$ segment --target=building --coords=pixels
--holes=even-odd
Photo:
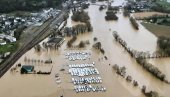
[[[62,37],[58,37],[60,36],[51,38],[47,41],[47,45],[50,46],[59,46],[63,43],[65,39]]]
[[[6,43],[7,42],[2,39],[0,39],[0,45],[5,45]]]
[[[21,74],[25,74],[32,73],[34,70],[34,66],[30,65],[24,65],[21,67],[21,71],[20,69]]]
[[[15,42],[16,40],[16,38],[8,35],[2,34],[0,34],[0,39],[4,39],[5,38],[11,42]]]
[[[4,53],[3,57],[5,58],[9,56],[11,53],[12,52],[7,52],[5,53]]]

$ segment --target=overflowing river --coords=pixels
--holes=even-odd
[[[90,5],[90,7],[86,10],[89,14],[91,23],[93,27],[93,32],[84,34],[78,36],[75,44],[79,43],[82,40],[89,40],[91,44],[82,51],[86,51],[91,52],[92,55],[90,60],[81,62],[82,61],[76,61],[76,63],[95,62],[97,67],[101,73],[101,77],[103,78],[103,83],[106,87],[107,91],[104,93],[78,93],[78,94],[73,91],[73,86],[70,82],[70,75],[67,74],[67,71],[61,72],[60,69],[63,68],[67,69],[67,64],[74,63],[66,60],[64,54],[69,51],[66,47],[66,42],[71,38],[65,37],[66,40],[62,46],[57,50],[52,50],[46,51],[45,49],[38,53],[34,50],[34,48],[29,51],[20,58],[16,63],[29,64],[41,66],[47,66],[44,64],[40,64],[28,62],[24,62],[25,57],[32,59],[40,59],[45,60],[51,58],[53,61],[53,67],[51,75],[20,75],[20,72],[11,73],[10,70],[0,79],[0,97],[59,97],[62,93],[66,97],[92,97],[96,96],[101,97],[144,97],[139,88],[135,88],[132,84],[127,82],[122,78],[116,75],[111,66],[107,65],[109,64],[114,65],[112,64],[117,64],[121,66],[125,66],[127,69],[127,74],[132,76],[134,80],[138,81],[140,89],[145,84],[148,90],[154,90],[158,92],[161,96],[167,97],[170,95],[169,90],[170,90],[170,86],[162,82],[154,77],[149,73],[145,70],[130,57],[128,53],[124,51],[124,50],[114,39],[112,35],[112,31],[117,31],[121,38],[126,41],[126,42],[129,47],[139,51],[143,51],[154,52],[156,49],[156,44],[157,38],[151,33],[147,30],[141,25],[140,26],[138,31],[133,28],[128,18],[124,17],[121,10],[117,14],[120,20],[116,21],[105,21],[105,15],[106,10],[99,11],[99,6],[95,5]],[[105,55],[109,58],[106,60],[100,61],[97,59],[102,57],[102,54],[97,52],[92,49],[92,46],[94,42],[92,38],[97,37],[105,51]],[[170,70],[168,73],[168,63],[170,63],[170,59],[166,58],[168,59],[158,60],[160,61],[154,60],[150,60],[148,61],[154,64],[159,65],[160,70],[167,74],[168,79],[170,80]],[[59,73],[61,77],[62,82],[60,85],[56,85],[54,77],[56,73]],[[124,4],[125,0],[115,0],[112,5],[120,5]],[[68,20],[67,26],[72,26],[78,23],[72,22],[70,16]],[[103,4],[102,2],[98,4]]]

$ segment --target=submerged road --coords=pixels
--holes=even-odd
[[[63,17],[67,14],[67,10],[63,9],[56,17],[52,18],[51,18],[47,21],[37,30],[36,29],[36,33],[38,33],[35,37],[31,39],[31,37],[29,41],[22,45],[22,47],[21,47],[13,54],[1,65],[0,66],[0,78],[7,72],[20,57],[30,49],[40,42],[47,37],[52,33],[54,32],[53,29],[56,25],[62,25],[60,24],[64,23],[62,22],[65,21]],[[60,27],[58,26],[57,30]]]

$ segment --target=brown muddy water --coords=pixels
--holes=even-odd
[[[133,79],[138,81],[140,89],[142,85],[146,85],[148,90],[154,90],[158,91],[161,95],[165,97],[169,97],[170,93],[169,94],[170,86],[162,82],[155,78],[135,62],[135,60],[130,57],[118,43],[114,41],[112,34],[113,31],[117,31],[122,38],[127,42],[128,46],[139,51],[145,51],[154,52],[156,49],[156,44],[157,38],[143,27],[141,24],[140,28],[137,32],[131,25],[129,19],[124,17],[121,11],[117,14],[120,20],[116,21],[110,21],[108,22],[104,20],[106,10],[99,11],[99,6],[92,5],[86,10],[89,14],[91,23],[93,27],[93,32],[80,35],[79,34],[75,44],[77,44],[82,40],[89,40],[91,44],[84,49],[78,49],[70,50],[66,48],[66,43],[70,38],[66,37],[64,42],[59,50],[50,50],[48,51],[44,49],[38,53],[34,50],[34,48],[29,51],[25,54],[16,62],[14,66],[19,63],[33,65],[41,67],[49,68],[49,67],[53,66],[52,73],[49,75],[38,75],[34,74],[22,75],[19,73],[19,69],[15,72],[11,73],[10,70],[0,79],[0,97],[59,97],[61,94],[65,97],[109,97],[145,97],[141,93],[139,88],[135,87],[130,83],[127,82],[122,78],[115,74],[112,68],[109,64],[114,65],[112,64],[117,64],[121,66],[125,66],[127,69],[127,74],[132,76]],[[73,84],[69,82],[71,82],[71,77],[68,73],[68,68],[66,65],[73,63],[90,63],[95,62],[98,69],[103,80],[102,85],[106,87],[107,91],[105,92],[93,93],[95,92],[85,93],[76,93],[73,89]],[[70,51],[84,51],[91,52],[91,56],[90,60],[78,61],[69,61],[65,58],[64,54]],[[151,60],[154,64],[159,65],[158,67],[167,74],[167,77],[170,81],[170,71],[168,71],[170,60],[169,58],[161,60]],[[105,54],[108,58],[108,60],[97,60],[103,57],[103,55],[96,51],[91,48],[94,43],[93,38],[97,37],[105,51]],[[42,63],[30,62],[24,62],[25,57],[32,59],[36,59],[45,60],[51,58],[53,62],[50,66]],[[56,84],[55,79],[55,74],[58,73],[61,79],[61,84]],[[71,21],[69,17],[67,26],[75,25],[75,22]],[[115,0],[114,3],[119,4],[125,0]],[[63,67],[66,71],[60,71]],[[46,41],[47,39],[43,40]]]

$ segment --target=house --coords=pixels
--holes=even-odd
[[[57,46],[55,45],[59,46],[64,42],[64,38],[62,37],[58,37],[60,36],[51,38],[47,41],[47,45],[52,46]]]
[[[6,39],[7,39],[11,42],[15,42],[16,40],[16,38],[8,35],[6,35]]]
[[[21,71],[20,69],[21,74],[23,74],[32,73],[34,70],[34,66],[32,65],[24,65],[21,67]]]
[[[11,52],[6,52],[3,57],[5,58],[11,54]]]
[[[7,42],[2,39],[0,39],[0,45],[5,45],[6,43]]]
[[[5,22],[6,27],[8,24],[8,27],[11,23],[12,22],[6,21]]]
[[[16,40],[16,38],[8,35],[0,34],[0,39],[2,39],[6,38],[7,39],[11,42],[15,42]]]

